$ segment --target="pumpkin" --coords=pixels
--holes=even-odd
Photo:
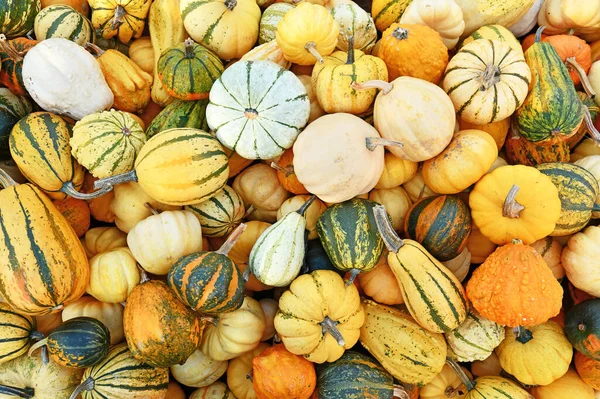
[[[454,258],[441,263],[456,276],[459,281],[463,282],[470,270],[472,256],[467,246],[459,255]],[[468,240],[467,243],[468,246]]]
[[[509,326],[532,326],[543,323],[559,313],[562,303],[562,288],[541,256],[531,247],[516,239],[511,242],[500,247],[490,255],[480,267],[475,270],[466,287],[467,296],[475,308],[482,316],[499,324]]]
[[[183,364],[170,366],[170,369],[173,376],[178,382],[189,387],[203,387],[211,385],[221,377],[227,371],[228,361],[217,361],[204,354],[201,350],[197,349]]]
[[[95,36],[91,22],[86,17],[70,6],[62,4],[56,4],[45,8],[38,13],[35,17],[34,26],[35,37],[41,41],[53,37],[62,37],[73,41],[80,45],[84,45],[85,43],[94,41]]]
[[[294,74],[271,62],[265,61],[241,61],[228,68],[215,83],[210,91],[210,101],[206,110],[206,116],[209,127],[213,130],[221,143],[247,159],[270,159],[281,155],[286,149],[291,147],[302,127],[307,123],[310,112],[310,106],[304,86]],[[240,75],[245,76],[242,84],[239,80]]]
[[[39,13],[41,5],[39,0],[31,0],[17,1],[7,0],[0,8],[0,24],[2,33],[10,38],[24,35],[30,31],[33,28],[35,16]]]
[[[543,0],[535,0],[533,4],[527,13],[515,23],[508,28],[516,37],[521,37],[527,34],[533,29],[537,22],[537,16],[544,2]]]
[[[276,35],[278,24],[286,13],[290,10],[294,8],[294,5],[282,2],[277,2],[270,5],[263,11],[260,21],[259,28],[259,34],[258,43],[263,44],[268,43],[276,39]]]
[[[550,385],[534,387],[529,392],[537,399],[564,399],[576,397],[582,399],[594,399],[595,397],[594,390],[582,380],[575,370],[569,369],[564,375],[556,380]]]
[[[561,59],[566,65],[573,83],[577,86],[580,82],[588,94],[593,93],[593,89],[589,93],[590,86],[587,75],[592,64],[591,53],[591,48],[584,40],[576,36],[568,35],[553,35],[545,38],[544,41],[550,43],[554,48]]]
[[[497,120],[494,122],[482,125],[475,125],[465,121],[461,119],[458,119],[459,126],[459,130],[475,129],[484,131],[489,134],[493,137],[497,145],[499,151],[503,147],[511,125],[511,118],[507,118],[502,120]]]
[[[598,2],[594,1],[588,2],[576,1],[569,3],[551,0],[544,4],[541,8],[538,15],[538,22],[540,26],[547,26],[549,34],[558,34],[567,31],[576,31],[584,33],[589,33],[591,27],[591,32],[595,32],[595,26],[598,22],[598,13],[600,6]]]
[[[385,31],[388,27],[399,20],[407,8],[413,0],[402,0],[398,1],[392,0],[374,0],[371,6],[371,11],[377,30],[381,32]]]
[[[65,199],[53,202],[56,207],[67,220],[79,238],[86,234],[90,226],[90,210],[88,204],[84,201],[70,197],[65,198]]]
[[[277,162],[272,162],[271,165],[277,172],[277,176],[284,189],[294,194],[308,194],[308,192],[304,186],[299,182],[293,167],[293,149],[289,148],[281,154]]]
[[[259,21],[261,16],[260,9],[256,2],[251,0],[216,0],[208,2],[204,2],[197,0],[180,0],[180,6],[181,14],[186,30],[194,40],[216,53],[221,59],[226,60],[239,58],[250,50],[257,40],[258,36]]]
[[[576,368],[577,372],[583,381],[588,385],[595,389],[600,388],[600,385],[598,372],[600,369],[600,362],[584,355],[576,351],[574,357],[574,364]]]
[[[319,200],[315,198],[307,208],[304,216],[306,220],[306,229],[308,233],[307,239],[312,240],[318,238],[317,225],[317,221],[322,213],[327,209],[327,206]],[[288,199],[282,204],[277,213],[277,219],[280,220],[288,214],[297,211],[304,203],[310,199],[310,195],[298,195]]]
[[[286,69],[290,68],[291,64],[284,56],[276,41],[273,40],[258,46],[248,52],[242,56],[241,61],[258,61],[263,60],[270,61]]]
[[[14,125],[22,118],[32,112],[32,104],[26,97],[15,95],[7,88],[0,88],[0,158],[5,159],[10,158],[9,143],[9,135]]]
[[[471,370],[474,375],[479,377],[482,376],[500,376],[502,369],[500,365],[499,360],[496,354],[493,352],[489,357],[482,361],[476,361],[471,364]]]
[[[196,390],[191,394],[190,399],[236,399],[236,398],[226,384],[222,382],[216,382],[208,386]]]
[[[560,282],[565,275],[565,270],[562,265],[561,256],[563,249],[563,247],[557,238],[552,237],[546,237],[530,244],[542,257],[551,270],[555,278]]]
[[[450,366],[446,364],[438,375],[430,382],[421,388],[419,397],[423,399],[444,399],[452,397],[462,399],[467,392],[466,387]],[[467,370],[463,368],[463,370],[469,377],[471,374]]]
[[[250,221],[245,223],[246,224],[246,228],[235,242],[228,254],[228,256],[235,264],[244,264],[248,262],[251,251],[260,235],[272,224],[260,221]]]
[[[231,360],[228,366],[226,375],[227,379],[227,384],[237,399],[259,399],[254,390],[253,383],[247,376],[252,373],[253,366],[252,361],[255,357],[260,355],[265,350],[271,346],[265,343],[260,343],[256,348],[245,353]]]
[[[333,265],[321,243],[320,240],[308,240],[305,256],[305,271],[312,272],[316,270],[328,270],[333,271],[337,273],[343,277],[346,273],[343,271],[339,270]]]
[[[150,36],[144,36],[139,38],[132,41],[129,47],[128,55],[130,59],[142,69],[145,73],[152,75],[154,71],[154,57],[155,59],[154,51],[151,40]],[[153,80],[151,78],[151,83]]]
[[[87,287],[87,292],[100,301],[110,303],[117,303],[124,302],[135,286],[140,283],[141,276],[135,259],[130,250],[126,247],[118,247],[98,254],[90,259],[90,281]]]
[[[275,318],[275,327],[287,350],[294,354],[301,355],[315,363],[331,362],[340,358],[346,349],[350,349],[358,340],[360,327],[363,323],[365,315],[361,304],[359,295],[355,285],[345,285],[343,280],[337,273],[327,270],[318,270],[309,274],[301,275],[294,280],[287,291],[283,293],[279,301],[279,310]]]
[[[49,334],[62,323],[62,312],[58,312],[54,313],[51,313],[40,316],[34,316],[37,324],[37,331],[42,334],[47,335]]]
[[[338,37],[337,48],[343,51],[348,51],[352,48],[359,50],[366,54],[370,54],[374,46],[377,39],[377,31],[372,18],[367,11],[361,8],[359,4],[353,2],[339,1],[329,10],[333,17],[338,24],[340,33]]]
[[[72,319],[80,317],[86,317],[95,319],[101,322],[110,332],[110,344],[113,345],[120,343],[124,338],[123,325],[123,306],[120,304],[114,304],[101,302],[90,296],[85,296],[66,306],[61,313],[62,321],[65,322]]]
[[[184,391],[178,383],[174,381],[169,381],[166,395],[163,399],[186,399],[186,395]]]
[[[567,244],[563,251],[561,259],[568,279],[574,286],[596,297],[600,296],[600,288],[598,284],[598,279],[600,277],[596,271],[597,257],[596,258],[597,247],[596,243],[600,241],[600,228],[595,226],[589,226],[582,231],[574,235],[569,239]]]
[[[454,194],[462,191],[479,180],[487,173],[498,155],[496,143],[490,135],[482,131],[476,130],[465,130],[457,133],[447,148],[433,158],[423,163],[423,176],[426,183],[433,191],[442,194]]]
[[[250,351],[259,345],[265,326],[265,318],[260,304],[252,298],[245,296],[241,307],[230,312],[220,314],[214,325],[209,323],[204,330],[201,343],[199,347],[206,355],[215,360],[222,361],[232,359],[241,354]]]
[[[600,326],[597,319],[598,310],[600,306],[600,299],[593,298],[582,302],[574,306],[566,313],[565,320],[565,332],[569,341],[578,352],[595,360],[600,360],[600,347],[599,342]]]
[[[422,169],[419,168],[416,173],[411,179],[406,182],[402,184],[402,186],[409,196],[412,202],[414,203],[423,198],[436,195],[426,184],[423,177],[422,173]]]
[[[276,332],[274,325],[274,319],[276,314],[278,310],[278,301],[270,298],[264,298],[259,301],[265,317],[265,329],[261,338],[261,342],[267,341],[273,338]]]
[[[0,76],[0,83],[16,95],[23,96],[28,94],[23,81],[22,70],[24,56],[30,49],[38,43],[37,41],[28,39],[23,37],[19,37],[12,40],[8,40],[4,37],[0,36],[0,61],[1,65]]]
[[[43,338],[43,334],[36,332],[36,318],[21,314],[15,311],[6,303],[0,303],[0,333],[3,338],[0,342],[0,364],[10,361],[17,358],[22,355],[26,354],[31,344],[33,339],[39,339]]]
[[[383,32],[381,42],[375,54],[383,60],[387,66],[390,82],[401,76],[406,76],[425,80],[437,84],[441,79],[448,62],[448,50],[439,33],[427,25],[394,23]],[[415,52],[419,53],[418,57],[413,56]]]
[[[584,157],[594,155],[600,155],[600,145],[590,138],[585,138],[572,150],[571,157],[571,162],[575,162]]]
[[[277,25],[276,40],[286,59],[293,63],[303,65],[312,65],[316,62],[323,63],[323,57],[332,53],[338,44],[339,26],[335,19],[325,7],[304,1],[286,13]]]
[[[384,169],[378,182],[375,187],[377,189],[388,189],[397,187],[411,180],[416,175],[418,168],[418,163],[400,158],[391,153],[386,151],[384,157]]]
[[[373,270],[359,274],[357,278],[359,284],[364,293],[378,303],[386,305],[396,305],[404,303],[400,287],[390,267],[387,263],[387,252],[383,253],[379,262]]]
[[[461,48],[476,40],[485,39],[503,42],[506,44],[518,54],[522,55],[525,50],[525,40],[522,46],[518,39],[512,34],[510,30],[503,26],[495,24],[496,25],[485,25],[476,30],[463,40],[460,46]]]
[[[530,385],[548,385],[566,373],[572,360],[573,352],[572,347],[565,335],[563,328],[557,323],[553,321],[546,322],[529,328],[517,327],[513,329],[507,327],[506,337],[496,349],[502,368],[515,377],[522,383]]]
[[[197,204],[186,205],[185,210],[190,212],[196,216],[202,227],[202,235],[208,237],[222,237],[227,235],[233,231],[241,222],[246,212],[242,197],[233,189],[225,184],[223,189],[207,200]]]
[[[600,156],[596,155],[592,155],[584,157],[573,162],[574,164],[582,167],[592,174],[597,180],[600,178]],[[592,214],[592,218],[600,218],[600,210],[594,210]],[[599,194],[595,201],[594,208],[596,208],[600,203],[600,189]]]
[[[402,187],[398,186],[390,189],[373,189],[369,194],[367,199],[385,206],[391,218],[393,228],[398,231],[402,230],[405,223],[405,219],[412,204],[409,196]]]
[[[504,340],[505,334],[504,328],[496,323],[483,317],[475,311],[469,312],[465,321],[456,329],[445,334],[448,346],[450,357],[457,361],[468,362],[485,359],[491,355],[496,347]]]
[[[92,11],[92,23],[94,28],[102,32],[102,36],[107,40],[116,36],[122,43],[129,43],[132,38],[139,38],[144,30],[145,20],[150,7],[151,1],[147,0],[88,0]]]
[[[463,36],[467,36],[484,25],[494,24],[509,27],[521,19],[529,10],[532,6],[534,0],[511,0],[504,3],[491,3],[486,0],[455,0],[463,11],[463,15],[466,26]]]
[[[448,49],[453,49],[456,45],[464,30],[465,24],[461,8],[452,0],[413,0],[408,6],[399,20],[400,24],[415,24],[428,26],[440,34],[442,40]]]
[[[570,150],[568,142],[555,140],[548,143],[543,142],[541,143],[529,141],[513,130],[511,135],[507,138],[505,147],[506,157],[510,164],[519,164],[529,166],[535,166],[539,164],[553,162],[568,162],[570,158]]]
[[[183,127],[194,128],[204,130],[208,130],[208,126],[206,122],[205,113],[208,100],[186,101],[177,99],[170,103],[156,115],[146,129],[146,134],[148,138],[152,137],[161,132],[173,128]]]
[[[127,246],[126,239],[126,234],[121,231],[116,227],[96,227],[87,231],[84,238],[82,240],[84,247],[89,258],[90,258],[98,254],[119,247]]]

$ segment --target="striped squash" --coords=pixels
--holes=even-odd
[[[543,163],[554,162],[569,162],[570,158],[570,150],[568,140],[555,140],[548,143],[538,143],[527,140],[515,132],[505,140],[505,146],[506,160],[512,165],[518,165],[535,166]]]
[[[340,399],[361,399],[370,397],[375,398],[391,398],[393,395],[393,378],[386,370],[371,357],[354,351],[346,351],[341,358],[332,363],[328,363],[317,366],[317,385],[315,393],[315,398]]]
[[[375,268],[384,250],[384,243],[379,234],[373,212],[376,203],[365,199],[355,198],[344,202],[332,205],[322,213],[317,222],[317,231],[322,245],[334,266],[343,271],[352,271],[354,276],[361,272],[367,272]]]
[[[224,67],[220,59],[211,51],[188,38],[183,44],[179,44],[165,51],[160,57],[157,64],[158,72],[158,76],[168,94],[176,98],[189,101],[194,100],[206,99],[214,82],[220,77],[224,70]]]
[[[506,43],[516,52],[523,55],[523,49],[518,39],[507,29],[501,25],[486,25],[481,27],[465,38],[461,44],[461,48],[475,40],[484,39],[500,41]]]
[[[40,333],[36,332],[36,318],[21,314],[12,309],[7,303],[0,302],[0,364],[16,358],[24,354],[29,350],[30,344],[32,339],[44,337]]]
[[[151,0],[87,0],[92,10],[92,24],[97,31],[100,31],[105,39],[109,39],[116,36],[122,43],[129,43],[132,38],[139,38],[144,30],[145,22],[151,4]]]
[[[24,37],[20,37],[12,40],[6,40],[0,36],[0,60],[1,64],[0,77],[0,84],[8,88],[16,95],[27,96],[29,95],[24,85],[22,74],[22,67],[25,54],[34,46],[39,42]]]
[[[59,37],[68,39],[82,45],[86,43],[95,41],[95,34],[91,22],[83,15],[70,6],[61,4],[55,4],[42,9],[37,15],[35,19],[34,28],[35,35],[38,40],[42,40]]]
[[[41,6],[40,0],[3,0],[0,4],[0,32],[10,38],[21,36],[23,36],[33,28],[34,24],[34,19],[40,10]]]
[[[163,109],[152,121],[146,129],[146,136],[150,138],[163,131],[174,128],[193,128],[208,131],[208,126],[206,120],[206,107],[208,103],[208,99],[195,101],[186,101],[177,99],[172,102]]]
[[[185,210],[192,212],[198,219],[202,227],[202,232],[203,236],[212,237],[223,237],[230,233],[241,223],[246,211],[242,198],[237,192],[227,185],[225,185],[222,190],[207,200],[197,204],[192,204],[185,207]]]
[[[167,392],[169,373],[169,368],[155,368],[136,359],[129,350],[126,344],[122,343],[113,347],[102,361],[93,367],[86,369],[83,375],[81,384],[72,395],[75,399],[80,392],[82,399],[163,399]]]
[[[274,3],[265,9],[261,17],[259,29],[259,44],[263,44],[275,40],[276,36],[277,26],[286,13],[294,7],[292,4],[280,2],[281,3]]]
[[[466,246],[471,230],[471,219],[469,207],[460,197],[452,195],[439,196],[424,198],[413,205],[408,212],[405,219],[404,228],[407,237],[420,243],[432,255],[441,262],[456,258]]]
[[[504,327],[492,321],[485,318],[474,310],[469,312],[465,321],[456,329],[445,334],[450,356],[455,360],[462,362],[472,362],[478,360],[483,360],[489,357],[497,346],[501,343],[505,336],[505,331]]]
[[[286,69],[289,69],[292,63],[287,60],[284,55],[276,41],[275,40],[270,42],[260,45],[251,50],[242,57],[241,60],[246,61],[254,61],[265,60],[273,62]]]
[[[580,166],[568,163],[547,163],[536,166],[543,174],[549,177],[557,188],[561,202],[561,212],[554,230],[549,236],[563,236],[575,233],[583,229],[591,219],[593,208],[599,189],[598,182],[592,174]]]
[[[0,267],[0,293],[13,308],[22,313],[33,315],[41,315],[58,311],[66,304],[74,301],[83,295],[88,284],[89,278],[88,260],[84,248],[66,219],[60,213],[47,196],[29,183],[6,188],[0,192],[0,258],[6,260],[8,267]]]
[[[13,94],[8,88],[2,87],[0,89],[0,159],[10,159],[9,140],[9,135],[14,125],[22,118],[32,112],[32,104],[27,97]]]
[[[141,125],[128,113],[120,111],[110,110],[87,115],[75,124],[70,142],[73,156],[83,166],[96,178],[102,178],[132,171],[136,157],[146,141],[146,135]]]
[[[376,27],[378,31],[382,32],[394,23],[399,21],[405,10],[412,1],[413,0],[373,0],[371,8],[371,13]]]

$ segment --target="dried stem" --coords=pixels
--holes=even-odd
[[[393,253],[397,253],[404,244],[403,240],[398,236],[393,227],[384,206],[382,205],[376,205],[373,210],[378,230],[385,244],[389,251]]]
[[[396,141],[387,139],[380,137],[367,137],[366,140],[366,146],[368,150],[373,151],[379,146],[399,147],[400,149],[403,145],[403,143]]]
[[[345,346],[345,340],[344,338],[337,328],[337,322],[335,322],[327,316],[326,316],[324,320],[320,323],[322,327],[323,334],[328,333],[335,338],[339,346]]]
[[[305,48],[308,52],[316,58],[318,62],[322,64],[324,60],[321,54],[317,51],[316,47],[316,43],[311,41],[311,42],[306,43]]]
[[[7,172],[2,169],[0,169],[0,186],[5,189],[10,187],[13,186],[17,186],[18,184]]]
[[[104,187],[97,191],[90,193],[82,193],[76,190],[74,186],[72,181],[64,183],[60,191],[74,198],[83,200],[87,200],[96,198],[106,194],[111,191],[112,191],[112,187]]]
[[[503,207],[502,215],[509,218],[514,219],[519,218],[521,212],[526,208],[518,203],[515,198],[518,193],[520,188],[516,185],[512,185],[512,186],[507,195],[504,202]]]
[[[34,397],[34,389],[29,387],[23,388],[19,388],[6,385],[0,385],[0,394],[8,396],[11,396],[30,399]]]
[[[316,195],[312,195],[296,212],[302,216],[304,216],[307,210],[314,201],[316,199]]]
[[[596,94],[589,80],[585,71],[576,60],[576,57],[568,57],[565,61],[568,67],[572,68],[576,72],[579,77],[583,87],[588,96],[593,99],[595,98]]]
[[[453,370],[457,375],[459,378],[463,383],[469,392],[475,388],[475,382],[471,380],[461,367],[459,366],[457,362],[452,359],[448,357],[446,359],[446,364],[448,364]]]
[[[144,206],[150,210],[153,216],[154,215],[158,215],[159,213],[160,212],[149,203],[147,202],[143,204],[145,205]]]
[[[217,251],[214,252],[226,256],[230,251],[245,230],[247,226],[246,224],[242,223],[231,233],[227,239]]]
[[[353,82],[351,85],[352,88],[356,90],[375,89],[381,89],[383,94],[383,95],[387,95],[393,88],[393,84],[382,80],[370,80],[361,83]]]
[[[94,182],[94,189],[99,190],[103,189],[105,187],[111,187],[107,192],[111,190],[116,185],[129,182],[138,181],[137,176],[135,170],[121,174],[100,179]]]

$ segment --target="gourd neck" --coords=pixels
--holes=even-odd
[[[10,46],[6,37],[4,34],[0,34],[0,49],[8,54],[12,59],[18,61],[16,62],[21,61],[24,59],[24,55],[23,55],[17,51],[11,46]]]
[[[355,57],[354,40],[354,36],[350,36],[348,39],[348,51],[346,65],[350,65],[354,63],[355,61]]]
[[[115,9],[114,17],[112,18],[111,23],[111,30],[116,30],[120,28],[124,21],[123,20],[124,16],[127,14],[126,10],[122,5],[118,5]]]
[[[18,184],[7,172],[2,169],[0,169],[0,188],[4,188],[5,189],[13,186],[17,186]]]
[[[523,344],[525,344],[533,339],[533,335],[531,331],[528,329],[521,326],[520,326],[513,328],[513,333],[515,336],[517,341]]]
[[[336,340],[338,345],[344,347],[345,345],[345,340],[340,332],[337,327],[338,322],[333,321],[332,319],[326,316],[322,322],[320,323],[322,327],[322,334],[329,333]]]
[[[379,146],[383,146],[396,147],[401,148],[403,145],[403,143],[397,141],[391,140],[386,139],[381,137],[368,137],[364,140],[366,140],[366,146],[368,150],[373,151]]]
[[[71,395],[69,399],[74,399],[78,397],[79,395],[85,391],[89,391],[94,389],[95,387],[95,380],[91,377],[89,377],[79,385]]]
[[[383,205],[376,205],[373,210],[378,231],[386,246],[389,251],[393,253],[397,253],[404,245],[404,241],[399,237],[393,228],[391,222],[387,213]]]
[[[231,11],[237,6],[237,0],[225,0],[225,3],[224,3],[227,9]]]
[[[394,87],[393,84],[382,80],[370,80],[365,82],[359,83],[354,82],[351,84],[351,88],[358,90],[374,89],[378,89],[382,90],[382,95],[386,95],[390,93]]]
[[[247,226],[246,224],[242,223],[231,233],[227,239],[217,251],[214,252],[226,256],[228,254],[240,237],[245,230]]]
[[[502,215],[507,218],[516,219],[520,217],[520,213],[526,208],[517,202],[515,198],[518,193],[520,189],[518,185],[512,185],[505,199],[503,206]]]
[[[315,57],[320,64],[324,63],[324,59],[323,57],[318,51],[316,48],[316,43],[312,41],[306,43],[304,47],[309,53]]]
[[[84,44],[84,48],[89,52],[96,57],[98,57],[102,56],[105,52],[105,50],[104,50],[95,44],[93,43],[88,42]]]
[[[6,385],[0,385],[0,394],[7,395],[5,396],[10,396],[22,398],[33,398],[35,393],[34,394],[34,389],[29,387],[21,388],[14,387]]]
[[[187,59],[192,59],[195,57],[194,42],[191,38],[187,38],[184,43],[185,50],[184,53],[184,57]]]
[[[393,32],[391,35],[392,36],[398,40],[404,40],[408,39],[409,30],[408,32],[408,30],[401,27],[397,27]]]
[[[535,36],[535,43],[537,43],[541,42],[541,36],[543,31],[545,30],[546,26],[540,26],[537,30]]]
[[[450,366],[460,379],[467,389],[469,391],[473,390],[476,386],[476,382],[472,380],[469,377],[456,361],[449,357],[446,357],[446,363]]]
[[[316,197],[315,195],[312,195],[296,212],[302,216],[304,216],[307,210],[314,201],[315,201]]]

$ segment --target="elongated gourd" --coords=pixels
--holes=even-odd
[[[467,314],[467,306],[465,293],[461,283],[452,272],[437,260],[422,246],[417,242],[409,239],[401,240],[393,229],[383,205],[378,205],[374,210],[378,228],[385,244],[389,250],[388,263],[398,282],[406,305],[413,318],[424,328],[430,331],[439,333],[452,331],[465,321]]]

